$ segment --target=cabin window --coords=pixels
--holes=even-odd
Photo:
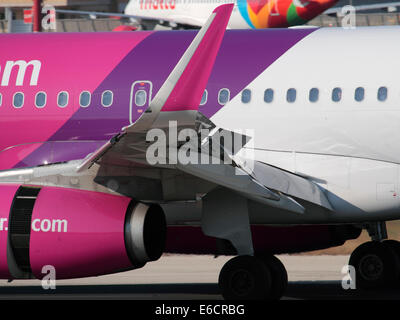
[[[377,96],[378,100],[382,102],[386,100],[388,95],[388,89],[385,87],[380,87],[378,90],[378,94]]]
[[[23,107],[24,101],[24,94],[20,92],[18,92],[14,94],[13,99],[13,105],[15,108],[19,108]]]
[[[82,91],[80,95],[79,102],[81,107],[85,108],[89,106],[91,101],[91,93],[87,91]]]
[[[341,101],[342,97],[342,89],[337,87],[332,90],[332,101],[337,102]]]
[[[319,89],[317,88],[312,88],[311,90],[310,88],[309,97],[309,101],[313,103],[317,102],[319,99]]]
[[[355,97],[354,97],[357,102],[360,102],[364,100],[365,94],[365,89],[362,87],[358,87],[357,89],[356,87],[355,93]]]
[[[203,93],[201,100],[200,105],[202,105],[206,104],[208,97],[208,92],[206,89]]]
[[[224,88],[219,91],[218,98],[218,103],[222,105],[224,105],[229,102],[230,96],[230,91],[228,89]]]
[[[113,101],[113,92],[109,90],[105,91],[104,91],[102,95],[102,99],[101,102],[104,107],[108,107],[112,105]]]
[[[35,104],[37,108],[43,108],[46,104],[47,97],[46,93],[42,92],[38,92],[35,97]]]
[[[294,103],[296,100],[297,93],[296,90],[297,89],[291,88],[289,90],[288,88],[287,95],[287,102],[292,103]]]
[[[270,88],[264,91],[264,101],[267,103],[271,103],[273,101],[274,95],[274,90]]]
[[[138,90],[135,95],[135,104],[139,107],[141,107],[145,105],[147,100],[147,95],[146,91],[142,90]]]
[[[62,108],[66,107],[68,104],[69,96],[68,92],[63,91],[58,94],[57,101],[58,106]]]
[[[2,104],[2,94],[0,94],[0,107]]]
[[[250,89],[246,89],[242,91],[242,94],[241,99],[242,103],[249,103],[251,99],[251,91]]]

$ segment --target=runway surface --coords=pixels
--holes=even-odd
[[[16,280],[10,283],[0,280],[0,299],[122,299],[167,300],[171,299],[184,300],[193,300],[197,299],[218,300],[222,299],[217,286],[218,274],[223,265],[231,257],[191,256],[174,255],[170,256],[163,256],[159,261],[147,264],[144,268],[136,270],[106,276],[69,280],[57,280],[56,289],[43,290],[40,280]],[[343,274],[341,269],[347,264],[348,256],[295,256],[284,255],[278,256],[284,264],[288,272],[289,278],[288,290],[282,299],[400,299],[400,291],[388,291],[359,293],[354,290],[343,290],[342,285]]]

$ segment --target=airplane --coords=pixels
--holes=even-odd
[[[208,13],[222,3],[234,3],[234,9],[230,20],[228,24],[228,28],[233,29],[241,29],[282,28],[299,26],[304,24],[321,14],[336,15],[342,15],[346,14],[342,6],[338,7],[333,7],[339,0],[226,0],[222,1],[218,0],[130,0],[127,5],[123,14],[119,13],[112,13],[55,9],[59,13],[78,15],[88,15],[92,17],[103,16],[110,17],[131,18],[138,22],[144,30],[154,29],[157,24],[170,27],[174,29],[195,29],[201,27],[205,22],[208,16]],[[385,2],[353,5],[354,9],[357,12],[381,9],[394,10],[400,5],[400,2]]]
[[[337,3],[337,0],[241,0],[234,0],[235,6],[227,28],[240,29],[250,28],[254,29],[269,28],[278,28],[301,25],[312,19]],[[179,25],[194,26],[199,27],[203,25],[207,18],[210,11],[222,3],[218,0],[197,0],[193,1],[183,0],[168,0],[164,1],[154,0],[130,0],[124,13],[134,15],[161,20],[165,17],[172,20]],[[222,2],[233,2],[228,0]]]
[[[216,8],[200,31],[141,31],[129,33],[68,33],[2,34],[0,40],[4,45],[0,53],[0,223],[0,279],[42,279],[46,274],[46,266],[53,266],[58,280],[102,275],[139,268],[160,258],[164,252],[233,255],[220,271],[218,284],[224,299],[278,299],[284,295],[288,280],[286,268],[273,253],[303,251],[334,246],[358,237],[364,228],[372,239],[354,250],[348,262],[356,270],[351,276],[358,289],[374,289],[399,285],[399,242],[387,239],[386,221],[399,219],[400,195],[399,184],[400,91],[394,71],[399,65],[399,27],[269,29],[265,30],[225,30],[234,5],[226,4]]]
[[[218,0],[130,0],[125,9],[125,14],[105,13],[97,12],[56,9],[56,12],[67,14],[77,14],[95,16],[112,16],[126,18],[132,18],[136,20],[146,29],[152,29],[157,24],[170,26],[176,29],[187,29],[200,28],[205,22],[210,12],[222,3],[234,3],[234,9],[230,20],[228,24],[228,28],[233,29],[241,29],[280,28],[305,24],[307,22],[320,14],[338,2],[338,0],[226,0],[222,1]]]

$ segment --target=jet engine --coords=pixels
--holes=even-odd
[[[166,238],[166,222],[163,210],[159,205],[141,203],[126,197],[90,191],[53,187],[43,187],[8,185],[1,185],[0,190],[1,199],[0,206],[0,278],[7,279],[36,278],[41,279],[49,266],[54,268],[56,279],[64,279],[95,276],[143,267],[147,262],[156,260],[163,254]]]

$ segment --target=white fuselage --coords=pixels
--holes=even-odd
[[[250,129],[254,131],[254,148],[255,160],[267,163],[311,179],[327,191],[328,197],[336,212],[336,218],[343,220],[359,219],[400,218],[400,89],[399,80],[400,60],[398,56],[400,49],[400,27],[381,27],[377,28],[358,28],[354,30],[336,29],[319,29],[295,45],[246,87],[252,91],[251,101],[244,105],[239,94],[210,119],[219,126],[232,131]],[[297,96],[295,102],[290,103],[285,99],[289,88],[296,88]],[[342,99],[338,102],[331,101],[333,88],[342,88]],[[269,88],[274,89],[274,100],[270,103],[264,102],[264,91]],[[317,102],[310,102],[309,93],[312,88],[319,88],[319,98]],[[355,90],[359,87],[364,88],[365,96],[361,102],[355,101]],[[379,87],[387,87],[387,98],[384,102],[377,99]]]

